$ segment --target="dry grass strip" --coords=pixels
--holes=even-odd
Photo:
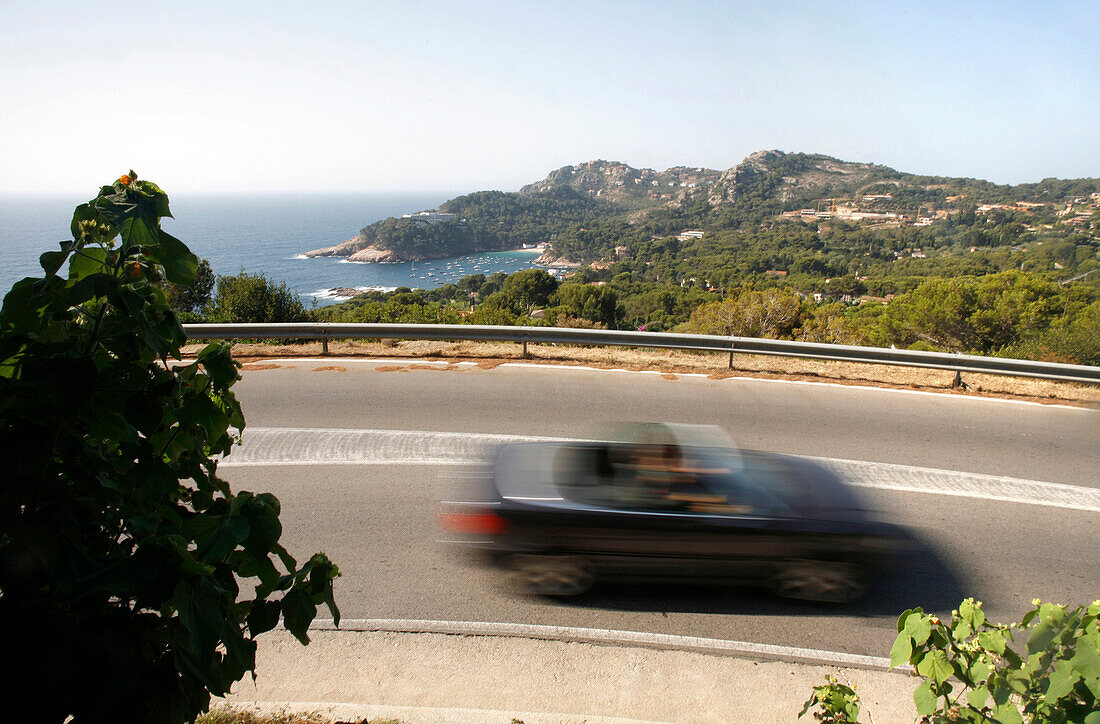
[[[1017,377],[963,373],[966,390],[952,390],[953,372],[933,369],[745,354],[734,354],[733,369],[728,369],[729,353],[541,344],[528,343],[528,358],[523,359],[521,346],[516,343],[458,341],[454,342],[421,340],[372,342],[361,340],[329,341],[329,356],[371,359],[433,359],[449,362],[474,362],[480,369],[489,370],[504,363],[522,360],[529,363],[590,366],[597,368],[657,371],[665,375],[686,374],[703,374],[713,379],[740,377],[810,381],[1018,399],[1050,403],[1067,403],[1100,407],[1100,386]],[[316,357],[321,355],[321,343],[289,344],[237,344],[233,354],[248,370],[274,368],[262,362],[275,358]],[[202,345],[188,345],[183,352],[194,354]],[[385,367],[386,372],[403,368]]]

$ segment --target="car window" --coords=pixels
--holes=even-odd
[[[786,507],[793,509],[802,509],[806,504],[807,489],[804,482],[794,469],[785,461],[772,455],[749,451],[740,451],[740,473],[744,484],[753,486],[767,496],[781,502]]]
[[[555,483],[563,497],[576,503],[627,510],[700,514],[745,515],[766,515],[785,508],[782,502],[755,483],[744,471],[739,459],[729,452],[691,448],[683,449],[667,445],[636,445],[593,444],[589,445],[563,446],[555,459]]]

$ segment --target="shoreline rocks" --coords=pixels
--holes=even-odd
[[[380,263],[390,263],[408,261],[410,260],[395,252],[388,250],[379,249],[372,246],[368,246],[351,254],[347,260],[351,262]]]
[[[548,251],[535,259],[533,263],[540,266],[564,268],[576,268],[582,266],[582,263],[570,261],[553,253]]]
[[[332,256],[336,257],[349,256],[368,245],[361,235],[349,239],[337,245],[330,247],[321,248],[305,252],[304,255],[309,258]]]

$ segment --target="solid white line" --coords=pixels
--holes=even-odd
[[[621,630],[497,622],[387,619],[342,619],[338,628],[330,619],[316,619],[309,630],[410,633],[430,633],[456,635],[506,637],[625,646],[634,646],[664,650],[691,651],[711,654],[822,665],[889,671],[889,659],[849,653],[732,640]]]
[[[1010,404],[1089,412],[1095,412],[1095,408],[1058,403],[1044,403],[1027,400],[1008,399],[978,395],[972,396],[933,391],[901,389],[888,387],[803,380],[793,380],[746,376],[728,376],[715,379],[707,373],[664,372],[655,370],[632,370],[621,368],[600,368],[581,365],[564,365],[549,363],[517,362],[504,362],[493,368],[506,367],[526,369],[547,369],[588,372],[623,373],[656,376],[672,374],[678,377],[713,379],[717,382],[757,382],[778,384],[811,386],[851,390],[874,391],[923,396],[931,396],[948,399]],[[263,362],[291,363],[324,363],[341,362],[374,365],[386,364],[421,365],[427,364],[445,367],[464,366],[476,367],[478,363],[463,361],[448,361],[414,358],[377,359],[320,357],[322,358],[280,358],[264,359]]]
[[[229,458],[219,463],[220,467],[313,465],[472,465],[487,462],[498,445],[515,442],[542,441],[566,442],[568,438],[426,431],[310,428],[245,428],[243,445],[236,448]],[[855,486],[903,492],[973,498],[1095,512],[1100,512],[1100,489],[998,476],[875,462],[809,456]]]

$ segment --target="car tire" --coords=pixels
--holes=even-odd
[[[595,578],[590,565],[582,558],[571,556],[534,555],[515,556],[511,559],[509,581],[513,587],[524,593],[547,596],[575,596],[587,591],[595,584]]]
[[[861,598],[866,591],[866,574],[860,565],[847,562],[804,560],[790,562],[781,567],[769,581],[769,586],[777,595],[787,598],[828,603],[851,603]]]

